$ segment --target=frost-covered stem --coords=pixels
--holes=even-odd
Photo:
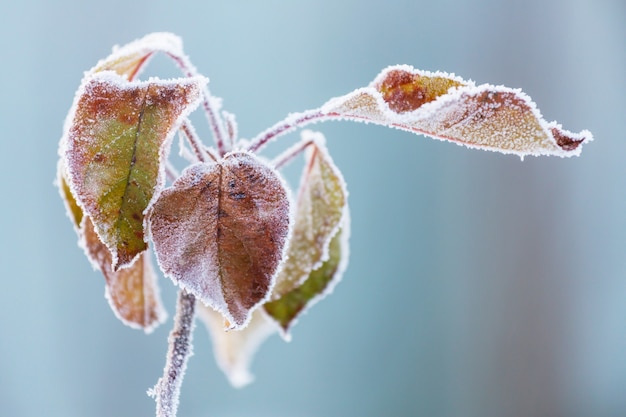
[[[190,122],[187,120],[182,124],[181,129],[185,136],[198,160],[201,162],[206,162],[207,158],[207,154],[204,149],[204,147]]]
[[[258,135],[251,140],[251,144],[248,149],[251,152],[257,152],[270,141],[278,137],[308,124],[339,117],[339,115],[332,113],[323,113],[318,109],[292,114],[283,120]]]
[[[175,167],[168,161],[166,161],[165,167],[165,171],[166,177],[169,181],[174,182],[179,176],[179,174]]]
[[[288,163],[290,162],[310,145],[313,143],[313,140],[306,140],[297,143],[293,146],[275,158],[272,162],[276,170],[280,169]]]
[[[181,289],[179,293],[174,327],[171,332],[168,339],[169,345],[166,362],[163,375],[149,394],[155,398],[156,404],[156,417],[175,417],[177,412],[179,401],[180,390],[186,368],[188,358],[192,355],[192,334],[194,326],[195,307],[196,301],[194,296]]]
[[[203,106],[208,122],[213,133],[216,145],[220,156],[223,156],[226,152],[224,139],[226,135],[225,132],[224,123],[220,115],[219,108],[219,104],[215,97],[211,95],[209,89],[205,86],[203,90]],[[192,77],[197,75],[197,71],[195,68],[186,57],[168,53],[168,55],[179,67],[186,77]]]

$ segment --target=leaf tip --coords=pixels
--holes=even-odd
[[[584,130],[577,134],[564,130],[558,125],[554,125],[550,127],[550,131],[558,147],[565,152],[564,156],[578,156],[580,153],[582,144],[593,141],[593,134],[588,130]]]

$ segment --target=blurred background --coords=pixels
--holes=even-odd
[[[352,216],[351,261],[337,289],[299,321],[288,344],[275,335],[262,346],[252,366],[257,381],[242,390],[232,389],[215,364],[206,328],[195,329],[195,348],[182,389],[180,417],[229,416],[439,416],[443,417],[558,416],[626,416],[626,104],[626,4],[623,0],[431,1],[163,1],[52,2],[27,0],[0,5],[0,40],[2,48],[0,119],[3,133],[0,255],[3,281],[0,299],[0,413],[4,416],[154,416],[154,402],[144,394],[162,373],[171,319],[149,336],[120,324],[104,299],[104,279],[92,269],[81,250],[53,183],[63,121],[84,72],[109,53],[113,44],[123,44],[154,31],[171,31],[182,36],[188,56],[211,81],[211,91],[224,99],[224,108],[237,115],[241,137],[250,137],[292,112],[317,107],[328,99],[368,84],[386,65],[405,63],[421,69],[453,72],[467,79],[521,88],[534,99],[546,120],[557,120],[574,133],[587,128],[596,136],[577,159],[520,158],[473,150],[387,128],[343,122],[313,126],[325,134],[330,151],[348,183]],[[161,279],[162,295],[171,318],[174,312],[175,288],[169,280]],[[172,64],[156,58],[150,74],[175,75]],[[279,140],[269,153],[298,139],[294,133]],[[297,180],[301,167],[288,169],[290,180]]]

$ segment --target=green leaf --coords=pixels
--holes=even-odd
[[[130,83],[110,72],[96,74],[86,81],[78,93],[74,108],[70,113],[64,149],[62,155],[67,168],[68,184],[79,205],[92,220],[98,235],[111,252],[114,270],[131,264],[147,247],[144,235],[144,213],[163,186],[163,166],[173,135],[182,121],[198,104],[204,79],[194,78],[165,81],[136,82]]]
[[[328,116],[375,123],[458,143],[470,147],[515,154],[521,157],[528,155],[540,155],[575,156],[580,153],[580,145],[593,139],[591,133],[586,130],[576,134],[562,129],[557,123],[545,121],[534,103],[529,97],[518,89],[486,84],[477,86],[472,82],[445,73],[420,71],[408,66],[395,66],[384,69],[369,86],[330,100],[320,108],[320,113]]]
[[[312,304],[330,292],[340,278],[347,264],[347,248],[345,230],[341,229],[332,239],[328,248],[329,257],[320,267],[310,273],[307,279],[299,286],[286,293],[277,299],[266,303],[264,307],[265,311],[280,325],[284,332],[283,336],[289,337],[288,333],[291,327],[295,324],[295,320]]]
[[[102,272],[106,281],[106,288],[105,295],[114,313],[122,322],[131,327],[143,329],[146,333],[150,332],[165,320],[166,314],[161,301],[155,273],[150,259],[149,252],[144,252],[131,266],[117,271],[113,271],[111,253],[96,234],[91,220],[86,217],[81,228],[82,232],[82,244],[88,257],[96,269]]]
[[[149,219],[150,229],[156,255],[162,271],[180,286],[223,315],[233,329],[241,329],[247,324],[254,309],[267,298],[283,255],[289,231],[289,203],[286,190],[279,175],[252,154],[234,151],[215,164],[199,163],[187,168],[171,187],[164,190],[154,205]]]
[[[302,134],[302,142],[311,142],[308,147],[304,171],[301,177],[293,232],[288,248],[287,257],[279,275],[271,297],[275,299],[290,291],[302,283],[313,269],[317,268],[328,256],[328,246],[331,239],[336,233],[345,211],[347,204],[347,193],[344,180],[340,172],[330,157],[324,143],[325,139],[321,133],[304,130]]]
[[[284,330],[283,336],[287,336],[287,332],[298,315],[310,304],[327,292],[327,287],[334,278],[336,283],[341,275],[337,273],[342,256],[347,260],[347,240],[341,240],[338,230],[343,224],[344,229],[348,227],[347,191],[341,173],[334,164],[325,147],[323,134],[306,130],[302,132],[302,142],[308,143],[304,172],[301,177],[293,233],[288,246],[287,257],[279,274],[270,301],[264,305],[265,310]]]

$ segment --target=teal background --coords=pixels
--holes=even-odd
[[[23,1],[0,5],[2,168],[0,332],[0,416],[151,416],[155,405],[145,394],[161,374],[171,320],[148,337],[116,320],[103,296],[104,283],[84,258],[53,183],[62,124],[84,71],[110,52],[112,45],[125,43],[153,31],[172,31],[183,37],[186,51],[200,71],[210,77],[212,93],[224,98],[224,107],[237,115],[241,136],[250,137],[292,112],[308,109],[368,83],[386,65],[405,63],[422,69],[448,71],[476,81],[520,87],[534,99],[545,117],[573,131],[592,130],[596,141],[585,146],[581,158],[520,158],[473,150],[382,127],[342,122],[314,126],[326,135],[330,150],[348,183],[352,213],[351,262],[335,293],[314,307],[295,327],[291,344],[272,336],[261,348],[252,366],[257,381],[242,390],[233,390],[215,365],[207,332],[199,326],[181,397],[180,417],[211,416],[439,416],[443,417],[626,416],[626,105],[626,4],[623,0],[431,1],[163,1]],[[174,311],[175,288],[169,280],[159,281],[170,317]],[[172,66],[157,58],[153,72],[173,76]],[[292,144],[298,136],[290,135],[273,146]],[[300,167],[290,168],[290,179],[297,178]]]

